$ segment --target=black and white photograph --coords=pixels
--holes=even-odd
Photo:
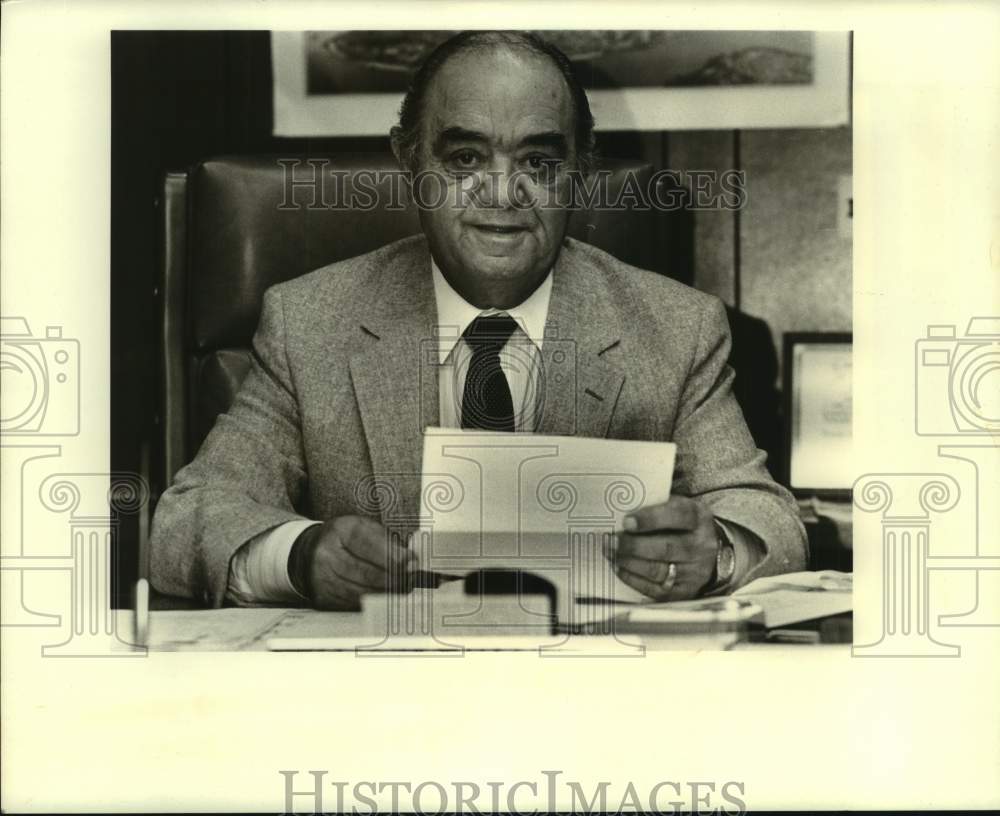
[[[996,12],[972,5],[950,19],[926,8],[894,26],[862,11],[840,15],[761,3],[758,16],[644,8],[601,14],[572,2],[537,13],[434,12],[435,3],[395,4],[382,17],[360,5],[185,4],[65,9],[46,1],[11,5],[3,35],[2,575],[4,812],[726,812],[1000,806],[996,697],[1000,570],[994,490],[1000,483],[1000,355],[998,102]],[[949,25],[966,39],[948,55],[926,50]],[[924,704],[936,692],[939,703],[972,708],[956,716]],[[940,744],[968,746],[944,758]]]
[[[510,648],[587,649],[586,633],[611,652],[774,641],[851,642],[851,128],[656,132],[597,130],[579,67],[556,42],[597,64],[599,53],[670,49],[686,32],[545,32],[484,30],[452,33],[361,32],[308,37],[315,48],[336,53],[323,70],[353,61],[373,74],[411,62],[397,124],[365,141],[277,141],[260,114],[258,131],[236,124],[268,95],[265,81],[234,96],[228,82],[188,98],[173,70],[265,78],[274,37],[262,32],[112,32],[112,274],[122,276],[111,297],[115,346],[134,357],[114,356],[111,408],[124,419],[111,436],[115,472],[137,470],[136,451],[149,450],[149,542],[117,545],[138,555],[137,574],[119,574],[122,599],[140,577],[149,582],[153,607],[266,608],[253,648],[475,649],[509,642]],[[811,34],[753,37],[692,32],[684,70],[747,42],[799,44],[807,64]],[[188,625],[152,632],[152,649],[199,638]],[[140,254],[161,265],[152,279],[137,281]],[[274,605],[328,611],[328,616],[274,613]],[[342,84],[364,87],[365,79],[348,66]],[[125,286],[156,295],[141,302],[123,296]],[[160,89],[153,109],[141,107],[152,86]],[[707,619],[682,636],[702,608]]]

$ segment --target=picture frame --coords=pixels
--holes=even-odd
[[[582,72],[598,131],[651,131],[752,128],[830,128],[850,122],[850,32],[826,31],[804,32],[727,32],[727,53],[714,56],[714,65],[730,57],[723,76],[708,77],[703,84],[672,84],[656,87],[648,80],[631,84],[627,67],[618,79],[622,87],[594,87],[587,79],[587,70]],[[343,34],[383,36],[397,32],[331,32],[271,31],[273,80],[274,136],[287,137],[356,136],[385,135],[395,123],[405,84],[393,83],[395,90],[379,92],[317,91],[315,77],[317,39]],[[757,81],[732,63],[754,49],[757,58],[763,50],[808,66],[809,81]],[[789,35],[810,36],[812,53],[792,54],[785,49],[760,47],[761,38],[769,36],[778,42]],[[689,31],[655,32],[564,32],[558,34],[641,34],[680,37],[713,36],[720,32]],[[578,52],[580,61],[590,65],[602,55]],[[367,65],[388,74],[388,66],[373,59]],[[646,47],[648,55],[656,56],[655,45]],[[397,74],[404,74],[405,64],[396,64]],[[689,73],[684,79],[690,83],[700,81]],[[702,48],[712,48],[710,39]],[[741,38],[748,44],[739,49]],[[670,60],[660,57],[661,66]],[[762,69],[765,80],[770,71]],[[713,71],[706,61],[705,71]]]

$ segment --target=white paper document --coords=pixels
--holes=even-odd
[[[635,603],[650,600],[617,579],[604,553],[605,545],[612,544],[626,514],[646,505],[664,502],[669,498],[676,448],[670,443],[466,431],[430,428],[425,432],[421,495],[421,529],[414,543],[423,569],[459,575],[485,568],[530,570],[554,582],[563,601],[585,598]],[[599,604],[597,610],[576,616],[592,619],[603,617]]]
[[[764,624],[768,629],[851,611],[853,607],[852,574],[831,570],[815,572],[797,572],[757,579],[733,593],[738,599],[754,602],[763,609]]]

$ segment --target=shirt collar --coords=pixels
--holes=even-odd
[[[432,257],[431,266],[437,312],[438,329],[437,333],[439,361],[443,365],[469,324],[481,314],[495,314],[501,311],[496,309],[481,310],[466,301],[448,282]],[[551,269],[545,279],[525,301],[514,307],[505,310],[518,324],[520,330],[540,348],[542,343],[553,282]]]

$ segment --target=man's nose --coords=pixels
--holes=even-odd
[[[482,188],[483,193],[482,202],[484,206],[502,209],[523,209],[530,200],[530,194],[526,188],[527,176],[510,163],[506,162],[492,165],[487,172],[487,177]]]

